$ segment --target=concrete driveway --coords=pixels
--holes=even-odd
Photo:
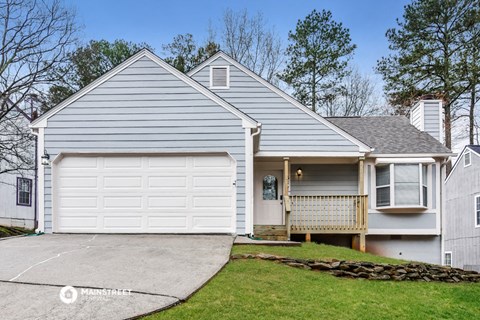
[[[233,236],[211,235],[88,235],[58,234],[17,238],[0,241],[0,308],[3,319],[125,319],[149,313],[165,308],[183,301],[200,288],[228,262]],[[65,285],[74,287],[64,289]]]

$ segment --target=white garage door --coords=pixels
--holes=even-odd
[[[235,164],[228,155],[150,156],[66,156],[56,165],[54,173],[54,231],[59,232],[126,233],[186,233],[235,232]]]

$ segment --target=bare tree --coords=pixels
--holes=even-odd
[[[35,140],[29,129],[28,124],[32,120],[31,115],[26,113],[21,107],[14,107],[10,112],[6,113],[5,110],[10,109],[13,104],[10,100],[4,100],[0,106],[0,110],[6,114],[0,122],[0,175],[4,174],[13,173],[22,175],[35,168],[33,151],[35,144]]]
[[[246,9],[241,11],[234,11],[228,8],[224,13],[220,32],[221,38],[220,47],[228,54],[251,70],[265,78],[268,81],[276,83],[278,80],[276,76],[283,62],[283,56],[282,43],[278,35],[273,28],[269,29],[266,21],[261,13],[251,16]]]
[[[352,68],[345,77],[340,85],[337,89],[333,91],[328,95],[329,99],[326,100],[322,112],[327,116],[366,116],[379,114],[385,111],[381,104],[381,100],[374,82],[369,76],[361,74],[357,68]]]
[[[0,123],[14,109],[21,106],[23,101],[28,95],[40,90],[46,85],[57,79],[51,79],[50,69],[54,66],[64,62],[76,39],[75,13],[64,6],[61,0],[1,0],[0,8],[0,101],[10,100],[14,102],[0,111]],[[13,125],[10,117],[8,122]]]

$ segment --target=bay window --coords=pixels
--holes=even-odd
[[[392,163],[388,164],[376,165],[376,203],[377,207],[427,207],[428,203],[428,166],[424,164],[414,163]]]

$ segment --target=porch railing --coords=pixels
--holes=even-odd
[[[368,195],[343,195],[321,196],[316,195],[312,196],[290,195],[291,207],[291,211],[289,216],[290,232],[293,233],[363,233],[367,231],[368,225]]]

